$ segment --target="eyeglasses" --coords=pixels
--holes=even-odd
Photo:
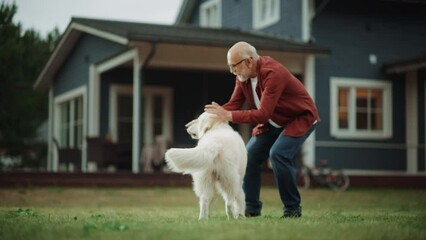
[[[243,62],[249,58],[245,58],[243,59],[238,62],[234,64],[228,64],[229,68],[233,69],[234,68],[241,64]]]

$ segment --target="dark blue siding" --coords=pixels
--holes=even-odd
[[[275,35],[292,39],[299,40],[302,38],[302,1],[286,0],[281,0],[280,7],[281,8],[280,13],[280,19],[278,23],[264,30],[264,32],[273,35]]]
[[[302,5],[301,1],[287,0],[281,0],[280,5],[280,20],[275,24],[263,29],[255,30],[253,28],[253,0],[246,0],[232,1],[222,0],[222,28],[227,28],[240,29],[246,31],[259,31],[265,34],[284,37],[294,39],[301,39],[302,21]],[[197,6],[193,15],[190,20],[191,24],[200,25],[200,5],[208,0],[201,0]]]
[[[322,123],[316,132],[316,141],[347,141],[397,144],[403,148],[405,141],[406,127],[405,112],[405,75],[387,75],[382,68],[385,63],[399,61],[426,55],[426,13],[426,5],[416,4],[405,4],[381,1],[330,1],[326,8],[315,19],[312,26],[314,38],[317,44],[331,49],[331,55],[325,58],[316,58],[316,100],[322,119]],[[354,140],[336,139],[330,136],[330,77],[360,78],[386,80],[392,83],[393,119],[393,135],[391,139],[377,141],[371,140]],[[317,147],[316,159],[328,158],[346,168],[365,169],[374,169],[405,170],[405,149],[397,150],[390,149]],[[420,103],[419,110],[419,120],[420,140],[424,142],[424,106]],[[368,59],[370,54],[377,55],[377,64],[371,64]],[[424,169],[424,152],[418,159],[423,159],[423,163],[418,165]],[[419,91],[419,97],[424,97],[424,86]]]
[[[253,9],[251,1],[222,1],[222,28],[229,28],[240,29],[246,31],[250,31],[252,28],[252,13]]]
[[[317,157],[316,161],[324,159],[328,161],[329,166],[333,168],[348,169],[377,170],[381,170],[406,171],[406,159],[405,155],[406,153],[405,149],[379,149],[347,148],[317,148],[316,153]]]
[[[101,61],[123,50],[125,46],[89,35],[83,34],[76,45],[76,46],[67,59],[62,68],[58,73],[54,83],[54,95],[56,96],[75,88],[79,87],[88,83],[89,75],[89,68],[91,64]]]

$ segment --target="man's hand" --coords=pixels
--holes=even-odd
[[[225,121],[232,121],[232,114],[231,112],[226,110],[218,104],[215,102],[210,103],[212,104],[205,105],[205,106],[204,110],[209,113],[215,114],[217,116],[222,120]]]

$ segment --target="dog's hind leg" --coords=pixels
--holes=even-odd
[[[245,216],[245,210],[246,206],[245,199],[245,194],[242,188],[242,186],[236,194],[236,200],[235,204],[237,205],[236,208],[238,212],[238,216],[239,215],[243,217]]]
[[[209,215],[209,211],[210,205],[212,198],[213,197],[203,196],[199,198],[200,211],[199,216],[199,220],[203,220],[208,219]]]
[[[237,193],[236,192],[231,183],[227,183],[224,181],[222,181],[216,185],[219,192],[220,192],[225,203],[225,212],[228,219],[232,216],[232,218],[237,219],[239,214],[237,201],[235,193]]]
[[[214,195],[214,190],[212,185],[211,178],[205,175],[197,175],[193,176],[194,191],[198,197],[199,199],[199,208],[200,206],[199,220],[207,219],[209,215],[209,211],[210,205]]]

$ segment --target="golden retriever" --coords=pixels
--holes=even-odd
[[[193,189],[199,200],[200,209],[199,218],[200,220],[208,218],[210,204],[216,192],[220,194],[224,200],[226,216],[236,219],[240,216],[244,216],[245,210],[245,196],[242,188],[243,178],[244,177],[247,163],[247,154],[244,142],[239,134],[226,122],[222,121],[214,115],[206,112],[204,112],[196,119],[187,124],[186,123],[187,131],[191,137],[198,140],[197,146],[193,148],[171,148],[166,152],[165,157],[168,167],[174,172],[186,174],[191,174],[193,181]]]

